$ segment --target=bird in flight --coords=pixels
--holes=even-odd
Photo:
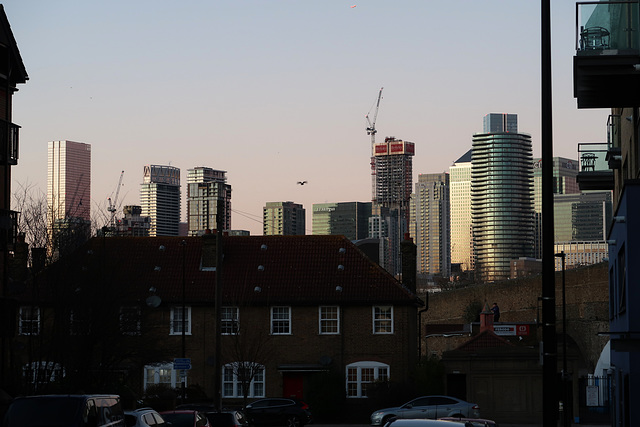
[[[308,182],[306,180],[304,181],[298,181],[297,184],[300,185],[304,185]]]

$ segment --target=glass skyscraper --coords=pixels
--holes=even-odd
[[[472,150],[470,150],[461,157],[449,168],[450,196],[450,217],[451,263],[459,265],[462,272],[474,270],[475,266],[475,261],[473,247],[471,209],[471,177],[472,165],[471,160]]]
[[[471,198],[473,238],[476,260],[476,276],[481,281],[488,282],[510,278],[510,260],[522,257],[532,257],[534,246],[534,214],[532,152],[531,135],[514,132],[512,127],[511,132],[478,133],[473,136]]]
[[[338,202],[336,203],[327,203],[313,204],[312,219],[312,234],[317,235],[343,235],[350,240],[358,240],[367,238],[369,235],[369,219],[372,213],[372,202]]]

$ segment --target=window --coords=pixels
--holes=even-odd
[[[271,307],[271,333],[275,335],[282,334],[291,334],[291,307]]]
[[[136,306],[124,306],[120,308],[120,330],[123,335],[136,336],[141,335],[141,312],[140,307]]]
[[[162,384],[174,388],[181,384],[180,374],[179,371],[173,369],[173,363],[163,363],[165,364],[149,365],[144,366],[144,389],[146,390],[149,386]],[[185,387],[187,383],[185,377]]]
[[[236,398],[243,397],[243,380],[248,383],[248,397],[253,398],[265,397],[265,370],[263,365],[251,362],[236,362],[232,364],[228,364],[223,367],[223,397],[228,398]]]
[[[222,307],[221,314],[221,335],[234,335],[238,334],[239,328],[239,311],[238,307]]]
[[[319,334],[340,334],[340,327],[339,316],[340,312],[338,306],[319,306]]]
[[[191,307],[188,306],[184,308],[185,313],[185,317],[184,322],[182,318],[183,310],[183,306],[175,306],[171,308],[170,319],[170,335],[178,335],[182,334],[183,328],[183,322],[184,324],[185,332],[186,335],[191,335]]]
[[[389,379],[389,365],[378,362],[364,361],[347,365],[347,397],[354,398],[358,398],[367,397],[367,386],[375,381],[385,381]]]
[[[40,312],[39,307],[33,306],[22,306],[19,310],[19,335],[38,335],[40,331]]]
[[[373,306],[373,334],[393,334],[393,306]]]
[[[65,375],[64,370],[59,364],[54,362],[41,361],[39,362],[33,362],[23,366],[23,379],[29,383],[34,384],[36,390],[41,386],[45,386],[52,382],[62,379]]]

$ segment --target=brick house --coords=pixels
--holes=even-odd
[[[341,376],[347,405],[362,405],[368,386],[376,380],[408,381],[418,358],[417,311],[423,304],[412,289],[402,285],[343,236],[223,236],[221,253],[214,233],[200,237],[94,238],[77,253],[47,268],[16,296],[20,301],[14,349],[11,360],[16,383],[26,379],[33,384],[31,393],[64,376],[66,381],[86,388],[110,384],[116,378],[139,395],[152,384],[181,387],[180,373],[173,369],[174,358],[190,358],[191,367],[186,376],[186,387],[197,386],[212,398],[219,392],[224,406],[242,404],[243,384],[248,385],[248,398],[290,396],[306,399],[314,393],[314,379],[330,373]],[[216,319],[216,289],[220,292],[220,317]],[[245,382],[241,376],[250,369],[254,371]]]

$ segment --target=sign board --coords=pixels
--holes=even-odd
[[[598,390],[599,390],[598,386],[594,385],[589,385],[587,386],[586,387],[586,400],[587,406],[601,406],[599,405],[599,401]]]
[[[187,370],[191,369],[191,359],[189,358],[175,358],[173,364],[173,369],[176,370]]]
[[[527,336],[530,334],[530,330],[529,325],[523,324],[494,324],[494,331],[496,335],[507,336]]]

